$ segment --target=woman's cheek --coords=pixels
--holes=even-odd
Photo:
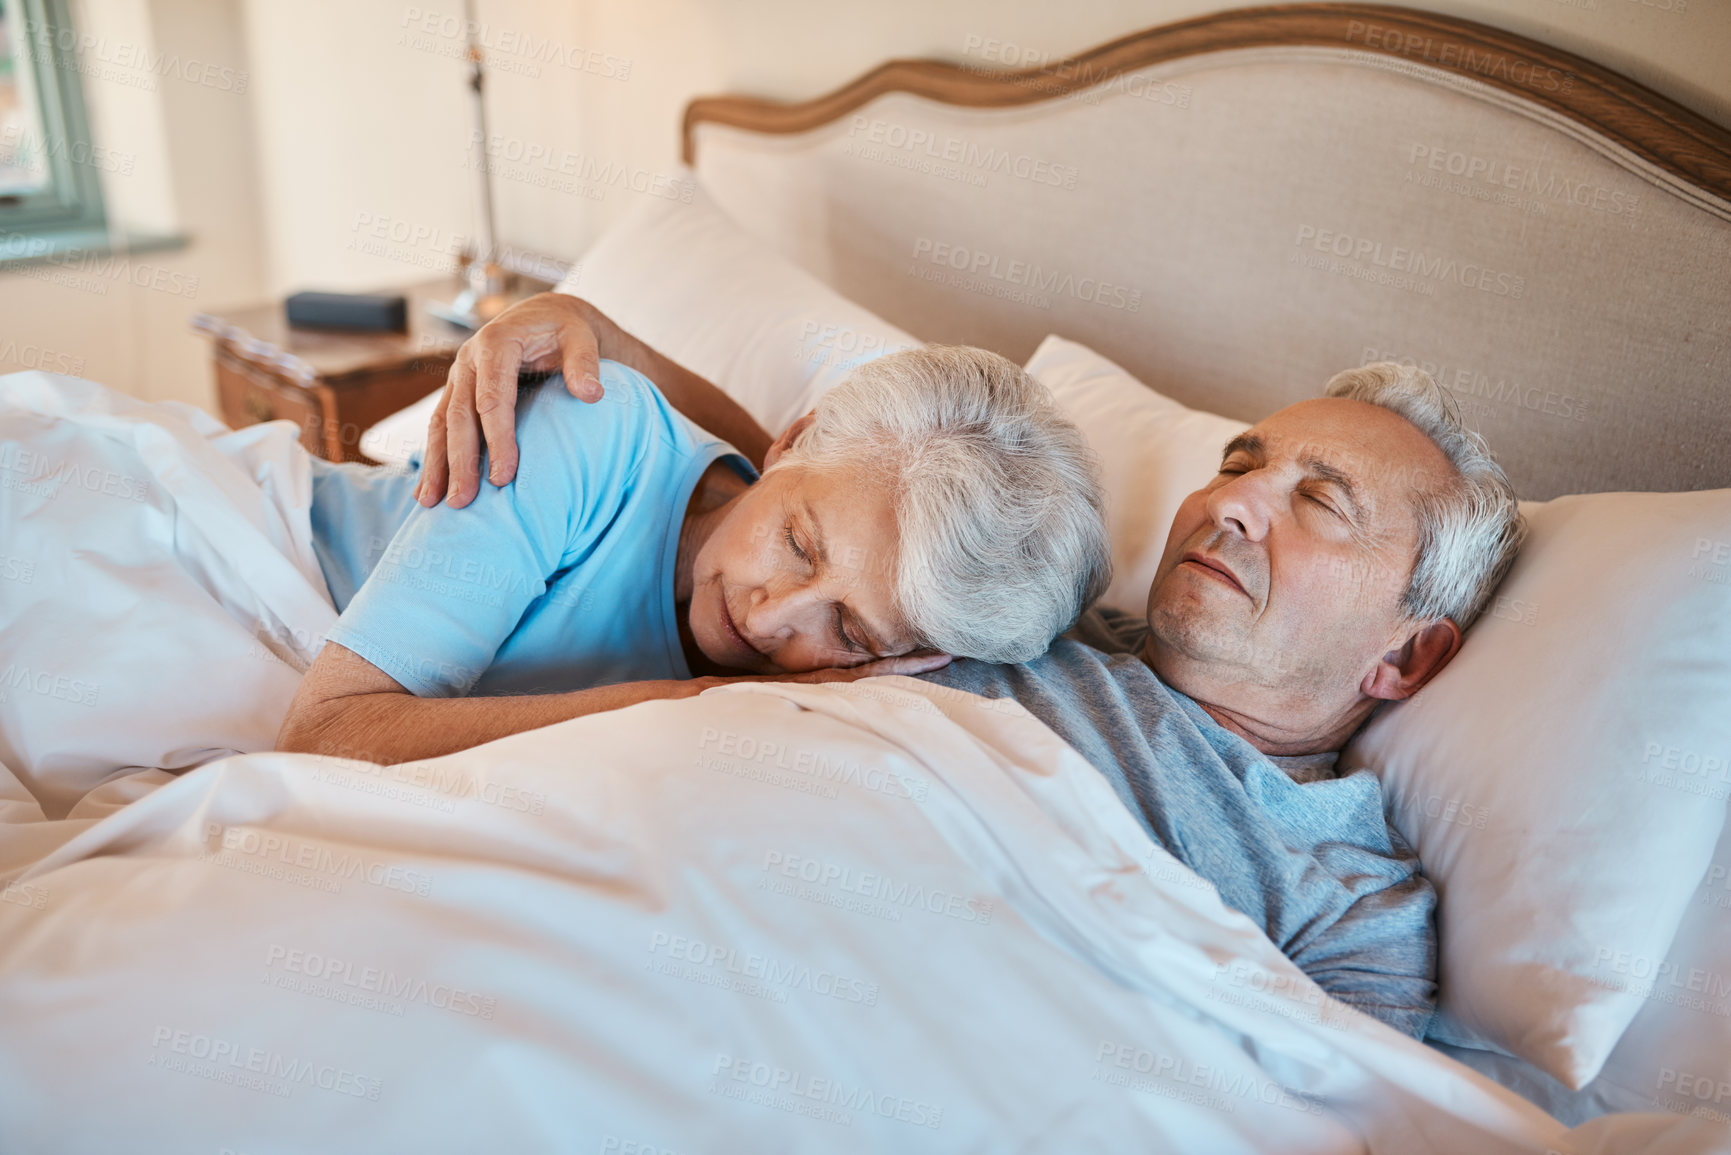
[[[763,573],[772,547],[763,536],[753,530],[749,532],[718,533],[715,539],[717,569],[728,575],[731,584],[758,584],[754,579]]]
[[[736,551],[740,559],[748,559],[753,566],[760,569],[772,564],[785,547],[779,539],[779,531],[769,524],[757,523],[742,528],[729,538],[736,546]]]
[[[825,654],[799,639],[784,645],[777,652],[775,658],[776,663],[789,672],[799,673],[827,668],[834,664]]]

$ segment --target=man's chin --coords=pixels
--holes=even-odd
[[[1166,687],[1200,702],[1217,701],[1230,690],[1243,685],[1242,672],[1204,653],[1197,653],[1192,647],[1175,645],[1151,632],[1140,655],[1143,661]]]
[[[1222,631],[1217,623],[1202,620],[1194,612],[1158,603],[1151,607],[1148,618],[1149,634],[1143,650],[1143,660],[1169,683],[1182,671],[1188,669],[1194,673],[1241,666],[1245,655],[1252,649],[1246,638]]]
[[[1158,644],[1161,649],[1178,653],[1196,660],[1213,660],[1232,650],[1232,641],[1220,637],[1220,630],[1212,623],[1203,619],[1193,599],[1177,597],[1158,597],[1150,601],[1147,620],[1150,632],[1150,646]]]

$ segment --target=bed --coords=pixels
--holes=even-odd
[[[736,395],[768,428],[783,426],[860,357],[915,340],[978,343],[1030,364],[1096,441],[1114,494],[1115,599],[1132,604],[1171,507],[1229,430],[1307,396],[1338,369],[1384,359],[1420,363],[1454,391],[1532,505],[1536,543],[1425,704],[1380,718],[1348,755],[1385,777],[1392,820],[1418,848],[1443,895],[1444,1015],[1424,1045],[1331,1002],[1188,868],[1152,845],[1091,768],[1022,710],[899,678],[835,687],[736,688],[564,724],[418,765],[268,754],[274,722],[331,617],[306,535],[306,473],[285,427],[236,431],[37,373],[7,378],[8,420],[81,430],[53,460],[86,541],[161,580],[124,610],[156,624],[149,647],[109,646],[117,621],[27,620],[79,543],[42,537],[28,579],[10,556],[0,819],[0,1145],[21,1150],[1083,1151],[1731,1151],[1731,836],[1724,831],[1731,688],[1731,134],[1628,80],[1559,50],[1465,21],[1367,5],[1323,4],[1234,11],[1134,34],[1065,62],[1012,72],[898,60],[806,104],[720,96],[688,107],[683,141],[697,196],[649,206],[586,253],[565,286]],[[421,412],[362,443],[376,457],[408,453]],[[120,493],[165,515],[140,530],[116,513]],[[680,285],[652,275],[659,260],[687,262]],[[1621,622],[1580,650],[1581,622]]]

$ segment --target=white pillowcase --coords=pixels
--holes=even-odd
[[[723,388],[774,435],[805,413],[855,365],[892,351],[919,346],[922,342],[844,297],[749,234],[721,211],[696,182],[691,202],[647,198],[598,240],[557,289],[586,298],[629,332],[669,358]]]
[[[364,431],[358,443],[361,452],[376,461],[389,465],[406,466],[411,460],[420,458],[425,448],[428,428],[432,413],[444,391],[441,387],[407,407],[379,421]]]
[[[1675,494],[1597,494],[1523,505],[1533,529],[1519,560],[1455,660],[1410,703],[1384,709],[1345,750],[1341,769],[1370,765],[1384,781],[1393,823],[1416,849],[1441,897],[1441,1009],[1432,1035],[1462,1045],[1503,1049],[1577,1088],[1594,1076],[1644,1000],[1687,996],[1690,977],[1663,962],[1724,825],[1731,774],[1731,490]],[[1140,612],[1178,503],[1215,474],[1221,445],[1244,425],[1176,405],[1082,345],[1049,336],[1027,365],[1082,428],[1102,460],[1117,575],[1105,603]],[[1731,974],[1731,959],[1720,959],[1711,974]]]
[[[1727,783],[1731,783],[1731,490],[1671,494],[1610,493],[1523,504],[1532,531],[1520,557],[1454,661],[1412,701],[1381,712],[1347,747],[1342,767],[1369,765],[1384,782],[1393,821],[1414,845],[1440,893],[1441,1005],[1432,1035],[1459,1045],[1495,1047],[1527,1060],[1574,1089],[1592,1080],[1646,998],[1673,998],[1679,990],[1661,967],[1725,823]]]
[[[773,435],[805,413],[854,366],[886,353],[919,346],[920,341],[834,291],[747,233],[717,207],[693,177],[694,194],[690,202],[646,197],[601,237],[575,265],[556,290],[586,298],[626,330],[677,363],[722,387]],[[439,396],[437,392],[370,428],[359,447],[376,460],[401,464],[424,449],[426,427]]]
[[[1080,344],[1053,335],[1046,338],[1025,365],[1028,372],[1048,388],[1066,415],[1080,427],[1101,460],[1115,577],[1100,604],[1142,614],[1172,521],[1183,498],[1209,481],[1217,472],[1225,442],[1248,427],[1244,423],[1188,408],[1149,389],[1117,365]]]

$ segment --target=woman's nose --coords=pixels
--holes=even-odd
[[[787,637],[804,627],[824,600],[822,593],[814,583],[787,581],[759,588],[752,593],[747,625],[752,634],[760,638]]]

